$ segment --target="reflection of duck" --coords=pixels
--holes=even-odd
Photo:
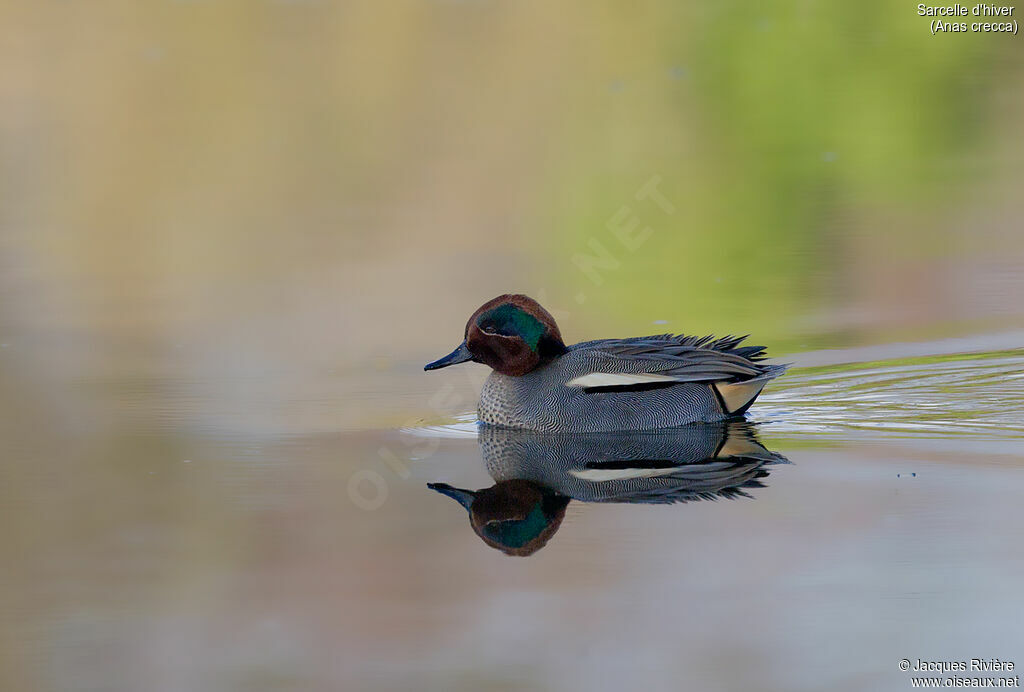
[[[483,426],[479,439],[485,464],[496,485],[475,492],[438,483],[428,486],[456,500],[469,511],[472,528],[488,545],[513,555],[529,555],[543,547],[559,527],[570,498],[586,502],[671,503],[705,499],[748,497],[747,489],[764,486],[761,480],[768,475],[767,464],[786,462],[785,458],[764,448],[756,439],[753,425],[743,420],[723,423],[699,424],[668,430],[626,434],[552,435]]]

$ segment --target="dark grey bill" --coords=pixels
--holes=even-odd
[[[473,356],[468,349],[464,340],[452,353],[444,357],[428,364],[423,367],[425,371],[437,369],[464,362],[471,360]]]

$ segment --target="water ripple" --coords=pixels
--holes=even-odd
[[[1024,350],[1008,352],[924,357],[899,361],[795,370],[761,396],[751,413],[754,420],[771,424],[775,432],[838,432],[845,430],[871,431],[888,435],[923,435],[934,437],[973,435],[1008,438],[1024,438]]]

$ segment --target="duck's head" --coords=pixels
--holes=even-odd
[[[565,351],[565,346],[553,317],[535,300],[521,294],[505,294],[489,301],[476,310],[467,322],[463,342],[450,354],[425,366],[424,370],[432,370],[471,360],[488,365],[496,371],[511,376],[522,376]]]
[[[444,483],[430,483],[428,487],[454,499],[469,511],[472,529],[486,544],[509,555],[528,556],[543,547],[558,529],[564,516],[569,499],[533,482],[519,479],[498,482],[492,487],[475,491],[457,488]]]

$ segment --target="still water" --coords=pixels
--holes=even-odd
[[[14,2],[0,7],[0,692],[257,692],[285,690],[910,690],[899,660],[1004,659],[1024,668],[1024,232],[1024,52],[1016,35],[933,36],[911,3],[645,2],[206,1]],[[767,388],[745,422],[627,438],[504,437],[478,428],[473,411],[485,368],[472,364],[424,374],[422,365],[453,348],[472,309],[501,292],[527,292],[553,313],[567,342],[660,333],[745,334],[794,368]]]
[[[1020,658],[1024,632],[1019,576],[1024,566],[1024,350],[983,350],[1019,335],[1003,334],[958,341],[892,345],[901,358],[880,361],[877,348],[797,354],[797,367],[763,394],[747,421],[631,436],[541,437],[479,428],[469,411],[429,424],[430,406],[455,396],[451,379],[422,389],[420,422],[393,428],[321,431],[280,423],[259,434],[246,428],[244,411],[197,414],[208,402],[183,394],[189,378],[169,366],[157,379],[109,376],[82,385],[101,410],[153,410],[133,423],[50,436],[45,429],[11,430],[4,482],[8,566],[5,579],[5,665],[20,689],[89,690],[467,689],[629,689],[640,679],[651,689],[906,689],[910,677],[896,668],[900,659]],[[226,378],[206,386],[226,391],[246,383]],[[488,520],[515,518],[496,534]],[[329,381],[342,391],[345,374]]]

